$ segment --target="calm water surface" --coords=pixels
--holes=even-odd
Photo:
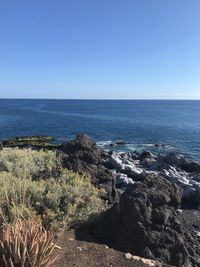
[[[79,132],[85,132],[94,138],[100,145],[104,145],[112,141],[123,140],[128,144],[117,149],[130,151],[146,149],[161,152],[165,152],[165,150],[178,150],[185,154],[198,160],[200,159],[200,101],[164,101],[110,100],[12,100],[0,99],[0,139],[3,139],[17,136],[28,135],[50,135],[62,140],[74,137]],[[155,143],[167,144],[167,148],[154,148]]]

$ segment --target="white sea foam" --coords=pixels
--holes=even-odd
[[[117,145],[115,147],[115,143],[113,140],[113,142],[109,140],[107,141],[101,141],[97,142],[97,144],[99,147],[104,149],[107,150],[111,149],[119,153],[130,152],[141,152],[147,149],[151,151],[152,152],[160,152],[158,153],[166,152],[170,150],[175,150],[175,148],[169,145],[162,145],[156,146],[156,144],[150,143],[129,143]],[[113,146],[109,146],[112,144],[113,144]]]
[[[101,141],[97,142],[97,144],[98,146],[103,148],[108,146],[112,144],[113,142],[109,140],[107,141]]]

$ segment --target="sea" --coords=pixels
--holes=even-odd
[[[77,133],[83,132],[92,137],[100,147],[120,151],[139,151],[148,150],[160,154],[164,154],[173,151],[177,151],[189,158],[200,162],[200,101],[190,100],[71,100],[9,99],[0,99],[0,139],[2,140],[19,136],[36,135],[46,135],[55,137],[57,142],[64,142],[75,137]],[[121,145],[111,147],[110,144],[118,141]]]

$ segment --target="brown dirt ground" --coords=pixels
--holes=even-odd
[[[131,259],[127,260],[125,256],[125,253],[109,248],[105,245],[92,242],[81,241],[76,239],[76,235],[73,229],[69,231],[66,231],[59,234],[58,243],[56,244],[62,248],[60,249],[56,249],[55,253],[58,258],[52,267],[75,267],[73,266],[80,267],[119,267],[149,267],[150,265],[145,264],[141,261]],[[166,267],[168,266],[160,263],[156,263],[154,266]]]

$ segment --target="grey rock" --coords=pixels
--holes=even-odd
[[[185,159],[183,155],[175,152],[172,152],[167,155],[168,156],[163,157],[163,160],[167,163],[172,166],[181,167],[182,167],[188,164],[187,160]]]
[[[155,160],[156,156],[154,154],[149,151],[143,151],[140,156],[140,160],[142,160],[148,158],[154,158]]]
[[[151,168],[149,167],[154,166],[152,165],[156,163],[156,159],[154,158],[145,158],[141,161],[141,165],[147,168]]]
[[[116,153],[117,152],[113,152],[111,156],[110,157],[110,162],[111,166],[112,166],[119,172],[126,174],[130,177],[134,179],[137,179],[143,171],[144,170],[140,168],[136,166],[135,165],[133,160],[126,159],[128,158],[125,157],[124,159],[124,156]]]
[[[116,186],[119,187],[126,187],[131,184],[135,184],[134,183],[133,179],[128,177],[127,175],[122,173],[118,173],[116,176]]]

